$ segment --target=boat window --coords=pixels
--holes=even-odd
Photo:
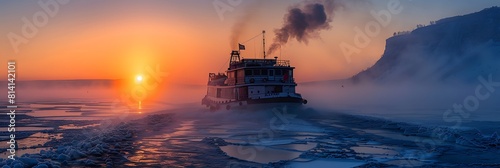
[[[252,70],[245,70],[245,76],[251,76],[252,74]]]
[[[263,75],[267,76],[268,74],[268,73],[267,69],[263,69],[262,72],[261,76],[262,75]]]
[[[261,75],[261,70],[260,69],[256,69],[253,71],[253,75]]]
[[[282,71],[278,69],[275,70],[275,75],[279,76],[282,75]]]
[[[269,74],[270,76],[274,76],[274,70],[270,69],[272,70],[269,70]]]

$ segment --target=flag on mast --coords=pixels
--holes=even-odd
[[[245,50],[245,46],[241,44],[239,44],[239,50]]]

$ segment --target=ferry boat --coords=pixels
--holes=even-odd
[[[250,105],[265,104],[283,104],[296,105],[307,104],[307,100],[302,98],[300,94],[295,92],[297,84],[294,79],[294,75],[293,71],[295,67],[291,66],[289,60],[278,60],[278,56],[273,59],[266,59],[265,49],[264,50],[264,59],[240,59],[240,51],[245,49],[244,45],[239,44],[239,50],[233,50],[230,55],[229,67],[225,73],[209,73],[207,91],[206,95],[202,100],[202,104],[214,111],[223,108],[227,110],[241,106],[245,107]],[[265,38],[263,38],[263,46],[265,47]]]

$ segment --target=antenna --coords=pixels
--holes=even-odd
[[[263,41],[263,48],[264,60],[266,57],[265,42],[265,30],[262,31]],[[246,41],[242,43],[238,43],[240,44],[244,44],[251,40],[252,40],[258,37],[260,34],[257,35]]]
[[[263,54],[265,55],[263,55],[265,60],[266,56],[265,45],[265,30],[262,31],[263,37]]]

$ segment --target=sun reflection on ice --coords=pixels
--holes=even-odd
[[[142,101],[139,101],[138,104],[138,113],[141,114],[142,112]]]

